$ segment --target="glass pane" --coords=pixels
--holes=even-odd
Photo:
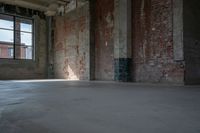
[[[21,31],[30,32],[32,32],[32,24],[21,23],[20,25],[21,29]]]
[[[13,44],[13,31],[8,30],[4,30],[0,29],[0,42],[12,42]]]
[[[16,28],[16,30],[18,30],[26,32],[32,32],[32,27],[33,23],[31,19],[18,18],[17,16],[16,20],[16,24],[19,24],[20,29]]]
[[[12,16],[5,15],[1,15],[0,13],[0,28],[10,29],[13,30],[14,29],[14,25],[13,18]]]
[[[13,30],[14,29],[13,26],[14,25],[12,21],[4,20],[0,19],[0,28],[11,29]]]
[[[0,46],[0,58],[13,58],[13,54],[14,52],[13,47],[13,43],[2,43],[1,41]]]
[[[32,59],[33,55],[32,56],[33,51],[32,47],[27,47],[26,50],[26,54],[25,59]]]
[[[32,34],[30,33],[21,32],[20,34],[21,38],[21,44],[28,46],[32,46]]]
[[[16,59],[32,59],[32,47],[24,45],[18,46],[20,45],[16,45],[15,49],[16,55]]]

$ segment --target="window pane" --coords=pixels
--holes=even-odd
[[[13,58],[13,51],[14,53],[13,47],[13,43],[2,43],[1,41],[0,46],[0,58]]]
[[[4,30],[0,29],[0,41],[3,42],[12,42],[13,44],[13,31],[8,30]]]
[[[25,59],[32,59],[33,55],[32,56],[33,51],[32,47],[28,47],[27,46],[26,51],[25,55],[26,53]]]
[[[16,36],[15,41],[16,45],[15,46],[15,58],[18,59],[32,59],[33,54],[32,43],[32,33],[29,33],[16,31],[15,34],[15,38]]]
[[[11,29],[13,30],[13,22],[12,21],[4,20],[0,19],[0,28]]]
[[[20,25],[21,29],[21,31],[30,32],[32,32],[32,24],[21,23]]]
[[[8,56],[9,58],[13,58],[14,52],[13,47],[9,47],[8,50]]]
[[[21,32],[20,36],[21,34],[21,44],[29,46],[32,46],[32,34],[30,33]]]
[[[32,47],[23,45],[19,46],[20,45],[16,45],[15,49],[16,51],[16,59],[32,59]]]
[[[14,25],[13,18],[12,16],[4,15],[0,14],[0,28],[10,29],[13,30],[14,29]]]
[[[13,48],[14,44],[13,45],[14,39],[14,31],[13,33],[14,26],[13,17],[8,15],[4,15],[0,14],[0,29],[1,27],[0,32],[0,58],[13,58],[13,54],[14,52]]]

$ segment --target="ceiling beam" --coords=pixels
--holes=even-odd
[[[28,8],[37,10],[42,11],[46,11],[47,9],[47,7],[45,6],[40,5],[33,3],[22,0],[0,0],[0,2],[7,4],[19,6]]]

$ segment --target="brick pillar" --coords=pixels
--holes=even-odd
[[[16,20],[15,25],[15,31],[16,29],[15,36],[15,58],[17,59],[21,59],[21,45],[20,47],[21,43],[21,39],[20,28],[20,21],[18,20]]]
[[[132,52],[131,48],[132,44],[131,33],[131,0],[115,0],[115,18],[114,37],[114,49],[115,65],[115,81],[121,81],[126,82],[131,80],[131,72],[130,67],[131,69],[132,56]]]

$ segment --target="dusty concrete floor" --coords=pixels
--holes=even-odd
[[[173,86],[129,84],[119,83],[87,82],[26,82],[4,81],[0,81],[0,133],[200,133],[200,87]]]

